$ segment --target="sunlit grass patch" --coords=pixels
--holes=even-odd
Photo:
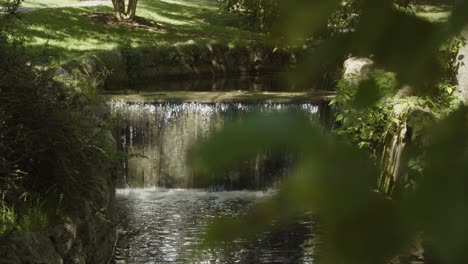
[[[450,16],[452,7],[447,5],[413,5],[412,8],[417,16],[418,16],[432,22],[446,22],[449,17]]]
[[[14,231],[25,231],[23,232],[37,231],[49,225],[51,216],[43,206],[39,205],[34,206],[21,213],[16,210],[13,206],[8,206],[5,202],[1,201],[0,204],[0,236],[7,234]]]
[[[23,35],[31,51],[43,51],[45,43],[50,56],[56,59],[73,57],[84,53],[102,50],[112,50],[124,42],[130,42],[133,46],[172,45],[193,40],[199,42],[208,42],[215,41],[228,43],[234,41],[256,41],[266,39],[263,34],[243,29],[238,16],[220,10],[216,1],[206,1],[202,0],[190,1],[164,0],[140,0],[136,15],[148,21],[161,25],[161,30],[157,29],[126,26],[105,23],[94,18],[89,14],[114,14],[111,5],[102,5],[90,7],[68,7],[78,1],[75,0],[46,1],[30,0],[24,6],[29,7],[52,7],[32,11],[21,14],[22,25],[18,32]]]
[[[74,4],[80,2],[79,0],[25,0],[23,4],[24,7],[56,7],[66,5]]]

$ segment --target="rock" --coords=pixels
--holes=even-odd
[[[115,210],[114,206],[115,200],[111,175],[109,173],[109,186],[103,186],[99,207],[106,208],[106,211],[100,211],[100,217],[90,203],[92,202],[84,200],[82,205],[79,209],[78,207],[80,218],[74,218],[70,217],[66,218],[62,224],[39,231],[34,232],[16,233],[10,235],[0,242],[0,264],[61,264],[65,263],[75,264],[98,263],[107,263],[112,254],[115,238],[115,232],[113,224],[115,221]]]
[[[57,252],[62,256],[66,256],[71,249],[76,239],[77,230],[77,226],[73,223],[71,219],[67,219],[66,223],[62,225],[57,226],[48,232],[50,238],[54,243]]]
[[[365,58],[354,57],[347,59],[344,63],[344,73],[343,77],[350,80],[353,79],[359,79],[364,77],[368,75],[371,71],[374,64],[374,63],[371,59]]]
[[[2,259],[0,263],[18,263],[41,264],[45,263],[52,264],[63,264],[63,259],[57,252],[52,241],[45,235],[38,232],[30,232],[26,233],[20,233],[11,235],[6,246],[2,250],[8,250],[8,252],[4,252],[0,251],[0,255],[4,254],[9,255],[9,260],[5,261]]]
[[[109,149],[113,149],[113,151],[116,147],[114,146],[117,146],[117,143],[112,133],[112,131],[108,130],[107,129],[104,133],[104,138],[106,145]]]
[[[0,260],[0,264],[17,264],[21,263],[21,261],[17,255],[8,247],[7,246],[4,246],[0,247],[0,256],[1,256]]]
[[[460,48],[459,54],[457,58],[457,63],[459,66],[457,77],[459,85],[459,91],[461,94],[465,102],[465,104],[468,104],[468,29],[467,27],[462,34],[467,42],[464,47]]]
[[[73,245],[73,246],[69,252],[65,260],[65,263],[74,264],[86,264],[86,256],[83,251],[83,248],[81,240],[77,240]]]
[[[63,67],[58,67],[55,72],[54,75],[57,76],[69,76],[68,70],[67,72]]]

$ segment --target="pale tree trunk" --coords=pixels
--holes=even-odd
[[[128,0],[127,7],[126,9],[126,1],[124,0],[112,0],[113,5],[114,7],[114,11],[117,19],[120,20],[131,20],[135,19],[136,15],[136,11],[138,0]]]

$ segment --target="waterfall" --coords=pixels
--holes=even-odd
[[[310,115],[311,120],[319,121],[320,117],[326,116],[325,109],[326,103],[281,104],[275,103],[198,103],[176,102],[154,103],[137,103],[121,101],[110,101],[113,116],[117,121],[117,131],[120,141],[120,148],[125,155],[122,162],[124,172],[121,181],[121,185],[137,188],[163,187],[172,188],[187,188],[200,187],[187,164],[186,157],[187,152],[192,145],[198,141],[206,139],[212,132],[222,128],[226,122],[240,120],[245,114],[255,112],[270,113],[289,111],[302,111]],[[244,189],[261,189],[272,185],[287,174],[294,161],[294,156],[286,152],[279,154],[265,151],[258,153],[256,158],[244,162],[240,168],[227,171],[211,183],[210,188],[217,188],[225,190]]]

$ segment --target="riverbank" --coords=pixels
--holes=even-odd
[[[279,49],[271,45],[264,44],[232,45],[216,43],[200,46],[196,42],[168,47],[157,47],[153,46],[137,47],[123,47],[109,51],[104,51],[93,54],[74,58],[64,63],[55,71],[58,78],[91,80],[107,90],[120,89],[133,89],[147,85],[158,84],[165,81],[177,81],[181,87],[172,87],[179,90],[184,89],[180,81],[185,80],[189,82],[203,79],[208,80],[228,78],[247,78],[251,76],[287,72],[294,68],[301,59],[308,51],[301,48],[295,49]],[[159,87],[163,90],[170,90],[170,87]],[[335,71],[339,71],[338,65]]]

